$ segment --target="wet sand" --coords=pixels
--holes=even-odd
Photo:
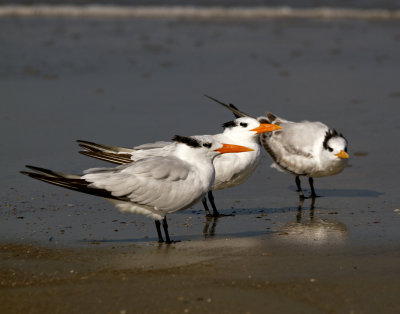
[[[400,250],[391,248],[345,249],[346,250],[303,248],[288,246],[263,238],[250,239],[226,239],[196,242],[183,242],[169,246],[152,244],[118,246],[105,249],[47,249],[24,245],[2,245],[1,250],[2,260],[0,306],[2,313],[38,313],[42,312],[65,313],[87,311],[106,313],[183,313],[191,312],[258,313],[266,312],[278,313],[395,313],[399,311],[398,294],[400,284],[399,265]]]
[[[235,21],[217,20],[1,18],[0,27],[5,31],[0,37],[0,124],[2,175],[0,182],[0,313],[27,313],[95,311],[101,313],[206,312],[245,313],[396,313],[400,311],[398,300],[400,289],[400,197],[397,179],[400,168],[397,157],[400,152],[399,102],[400,34],[398,21],[260,20]],[[267,110],[291,120],[320,120],[341,131],[349,139],[350,166],[337,176],[314,180],[319,195],[313,208],[309,199],[299,206],[293,178],[269,168],[270,160],[266,155],[254,176],[241,186],[214,193],[221,213],[236,215],[215,220],[206,220],[200,203],[189,210],[168,216],[172,238],[182,241],[169,246],[155,244],[154,222],[144,217],[120,213],[102,200],[30,180],[18,174],[26,163],[74,173],[105,164],[77,154],[76,138],[108,144],[131,146],[156,140],[167,140],[175,134],[189,135],[219,132],[221,124],[232,119],[230,114],[203,97],[204,93],[235,104],[250,114],[261,115]]]

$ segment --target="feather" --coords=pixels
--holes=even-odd
[[[110,192],[103,189],[93,188],[89,186],[89,183],[82,179],[71,178],[67,177],[56,177],[40,173],[35,173],[31,172],[21,171],[20,173],[28,176],[35,179],[55,185],[59,186],[76,191],[101,197],[114,199],[122,201],[127,201],[126,198],[117,197],[113,196]]]
[[[134,151],[134,149],[127,148],[115,146],[100,144],[99,144],[92,142],[81,140],[76,140],[79,144],[79,146],[87,150],[92,151],[100,151],[114,153],[130,153]]]
[[[218,103],[234,113],[236,117],[248,117],[255,118],[243,112],[238,109],[233,105],[232,104],[228,105],[212,97],[205,94],[204,95],[204,96]]]
[[[133,162],[133,161],[130,154],[118,154],[100,151],[79,151],[80,154],[85,155],[90,157],[120,165]]]

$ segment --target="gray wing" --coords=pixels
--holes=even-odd
[[[196,188],[196,183],[191,174],[191,166],[187,163],[173,157],[154,157],[152,158],[144,159],[128,165],[120,166],[111,171],[103,169],[89,169],[83,177],[81,178],[91,183],[89,186],[108,191],[115,197],[125,198],[134,203],[162,210],[180,209],[191,203],[195,199],[199,198],[201,193]]]
[[[33,166],[26,166],[34,172],[21,171],[22,174],[32,177],[32,178],[69,189],[101,197],[118,201],[127,202],[151,210],[153,209],[167,212],[171,210],[177,210],[185,208],[199,198],[202,194],[204,190],[198,188],[197,174],[193,173],[190,164],[173,157],[154,157],[129,164],[118,166],[114,168],[96,168],[88,169],[82,176],[63,173]]]
[[[303,167],[312,167],[313,163],[311,162],[322,145],[323,138],[329,127],[319,122],[314,122],[304,121],[299,123],[289,122],[281,122],[282,129],[274,132],[261,134],[260,141],[262,145],[277,165],[283,170],[299,175],[304,174],[307,170]]]
[[[149,149],[162,148],[173,143],[174,142],[166,141],[156,141],[158,142],[144,144],[137,146],[136,146],[132,149],[137,150],[145,150]]]

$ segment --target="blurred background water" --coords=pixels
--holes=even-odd
[[[161,5],[170,6],[191,6],[208,7],[215,6],[234,7],[238,6],[249,7],[257,6],[274,7],[288,6],[294,8],[332,7],[333,8],[349,8],[370,9],[375,8],[392,9],[396,9],[400,8],[400,0],[10,0],[0,0],[0,4],[22,4],[26,5],[45,4],[65,4],[86,5],[90,4],[103,5],[120,5],[143,6]]]
[[[220,132],[222,123],[233,119],[231,113],[202,96],[208,94],[235,105],[252,115],[261,115],[269,111],[290,120],[322,121],[343,133],[349,141],[350,166],[337,176],[315,180],[316,191],[325,197],[317,198],[312,218],[309,200],[304,202],[301,222],[298,213],[298,200],[293,177],[270,168],[271,159],[264,153],[262,164],[245,184],[215,193],[217,206],[226,215],[234,211],[237,216],[219,220],[215,227],[205,219],[201,204],[197,204],[191,209],[169,216],[171,235],[179,240],[203,238],[202,228],[215,230],[214,237],[264,235],[268,239],[270,234],[294,234],[290,241],[304,231],[306,244],[311,233],[321,243],[327,239],[336,239],[341,246],[347,243],[359,245],[394,244],[399,237],[399,213],[400,196],[398,186],[400,129],[399,125],[400,31],[398,20],[327,20],[323,19],[207,20],[172,19],[7,17],[0,19],[0,127],[0,160],[1,164],[0,191],[0,240],[57,243],[80,245],[91,241],[104,243],[146,241],[154,242],[154,222],[143,216],[122,214],[104,200],[34,181],[18,173],[27,163],[65,172],[78,173],[87,168],[107,165],[78,154],[77,139],[128,147],[158,140],[169,140],[173,135],[214,134]]]

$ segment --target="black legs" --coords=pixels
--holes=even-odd
[[[206,197],[203,197],[202,199],[202,203],[206,213],[207,218],[208,217],[212,217],[212,216],[209,209],[207,204],[207,200]]]
[[[297,186],[297,192],[299,193],[299,197],[301,198],[305,198],[303,192],[301,188],[301,184],[299,176],[296,176],[295,181],[295,182]]]
[[[165,243],[168,244],[172,243],[172,241],[170,239],[168,230],[168,226],[167,221],[165,216],[164,219],[162,221],[162,225],[164,230],[165,238],[166,238]],[[164,240],[161,233],[161,227],[160,229],[161,224],[159,220],[155,220],[155,222],[158,238],[158,243],[163,243],[164,241]]]
[[[155,220],[155,223],[158,236],[158,243],[162,243],[164,242],[161,232],[160,226],[160,222],[159,220]]]
[[[300,177],[298,176],[295,177],[295,181],[297,188],[297,192],[299,193],[299,197],[302,199],[307,198],[309,197],[305,197],[301,188],[301,186]],[[311,189],[311,193],[310,198],[315,198],[319,196],[317,195],[316,195],[313,183],[314,181],[312,177],[309,177],[309,184]]]
[[[312,177],[309,177],[309,182],[311,190],[311,197],[313,198],[318,197],[315,192],[314,185],[313,186],[313,181],[314,181]]]
[[[206,212],[206,216],[209,217],[219,217],[220,215],[218,211],[214,202],[214,197],[211,190],[210,192],[209,190],[208,194],[208,198],[212,207],[213,211],[213,214],[211,214],[207,204],[207,200],[205,196],[202,200],[202,202],[203,206]]]
[[[214,197],[211,190],[208,193],[208,198],[213,209],[213,217],[216,217],[220,216],[220,215],[218,211],[214,202]]]
[[[165,216],[162,222],[166,240],[165,243],[170,244],[171,242],[169,235],[168,228],[168,226],[167,221]]]

